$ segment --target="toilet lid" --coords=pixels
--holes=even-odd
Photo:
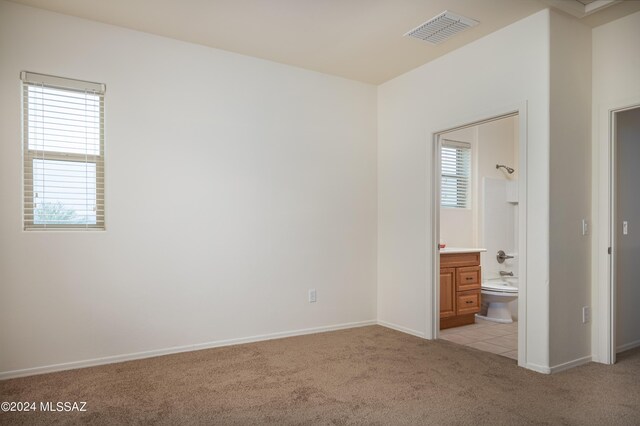
[[[518,288],[510,285],[504,281],[488,281],[483,283],[482,284],[482,289],[507,293],[518,293]]]

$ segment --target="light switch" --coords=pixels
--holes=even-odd
[[[627,221],[623,221],[623,235],[628,235],[628,223]]]

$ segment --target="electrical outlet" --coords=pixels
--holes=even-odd
[[[586,306],[582,308],[582,322],[585,323],[585,324],[590,322],[591,320],[591,308],[588,306]]]
[[[310,289],[308,293],[308,299],[309,303],[314,303],[318,300],[317,299],[316,289]]]
[[[583,218],[582,223],[582,235],[585,236],[589,235],[589,225],[587,220]]]

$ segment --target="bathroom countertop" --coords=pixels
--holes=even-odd
[[[446,247],[442,249],[440,249],[440,254],[445,254],[466,253],[470,253],[487,252],[486,248],[466,248],[450,247]]]

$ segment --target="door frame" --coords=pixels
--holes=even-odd
[[[597,309],[596,321],[593,325],[592,336],[594,350],[592,356],[594,361],[613,365],[616,361],[617,348],[616,339],[616,284],[616,253],[615,249],[616,239],[616,187],[615,168],[617,160],[616,147],[616,117],[618,113],[633,109],[640,108],[640,98],[633,98],[610,104],[600,109],[596,127],[596,142],[593,153],[599,160],[593,162],[593,166],[597,167],[598,171],[595,184],[598,189],[598,199],[594,198],[593,213],[598,219],[599,228],[592,244],[597,269],[594,274],[595,280],[592,294],[595,299],[594,308]],[[601,200],[607,202],[597,202]]]
[[[439,337],[440,318],[439,311],[440,281],[440,255],[438,245],[440,241],[440,196],[441,178],[440,174],[441,166],[440,154],[441,150],[441,136],[446,133],[518,115],[519,129],[519,139],[518,143],[519,159],[518,169],[519,177],[518,187],[519,193],[519,233],[518,252],[519,256],[518,328],[518,366],[525,367],[527,363],[527,263],[526,259],[527,237],[527,149],[528,142],[527,117],[527,101],[518,104],[506,107],[479,115],[466,120],[460,120],[453,124],[435,127],[441,129],[430,134],[430,149],[427,149],[428,161],[432,163],[431,190],[431,210],[432,220],[430,234],[432,238],[427,238],[427,244],[432,246],[432,255],[428,262],[432,267],[431,281],[433,285],[430,294],[427,291],[428,304],[431,304],[431,315],[427,320],[427,328],[435,340]]]

